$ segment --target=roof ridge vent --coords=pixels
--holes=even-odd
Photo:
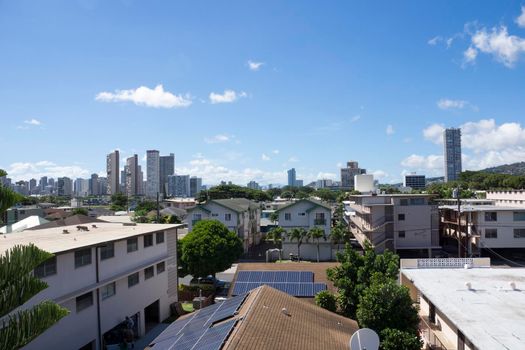
[[[511,281],[509,284],[510,288],[514,291],[519,291],[519,290],[516,285],[516,282],[515,281]]]

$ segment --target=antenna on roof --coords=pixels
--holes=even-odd
[[[378,350],[380,342],[379,337],[376,332],[368,328],[360,329],[353,334],[350,340],[349,347],[350,345],[350,350]]]

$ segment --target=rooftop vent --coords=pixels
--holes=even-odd
[[[291,316],[287,309],[286,308],[282,308],[281,312],[285,315],[290,317]]]
[[[77,231],[89,231],[89,228],[86,226],[78,225],[77,227],[76,225]]]
[[[61,233],[65,234],[69,234],[69,231],[66,229],[65,229],[61,231],[63,232]]]
[[[92,228],[97,228],[96,224],[92,224]]]
[[[469,263],[465,263],[464,265],[464,269],[471,269],[472,267],[473,266]]]
[[[516,285],[516,283],[517,282],[513,281],[509,283],[510,288],[515,291],[519,290],[518,289]]]
[[[472,286],[471,282],[465,282],[465,286],[466,286],[468,290],[472,290]]]
[[[124,226],[136,226],[136,223],[133,222],[129,223],[125,222],[121,224]]]

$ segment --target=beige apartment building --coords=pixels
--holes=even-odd
[[[437,205],[433,204],[431,195],[419,194],[372,194],[368,195],[353,195],[345,203],[345,217],[350,227],[351,232],[363,247],[367,242],[373,246],[377,252],[382,252],[386,249],[398,252],[403,252],[427,256],[432,256],[432,251],[441,248],[439,244],[439,215]]]

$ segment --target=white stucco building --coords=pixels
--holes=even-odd
[[[430,256],[433,249],[439,249],[439,218],[438,207],[431,203],[431,195],[417,194],[384,194],[378,195],[373,194],[369,195],[352,195],[346,203],[346,213],[345,217],[349,224],[351,232],[364,248],[366,242],[370,243],[376,251],[381,252],[387,249],[398,252],[403,251],[419,251],[421,255]]]
[[[332,251],[332,245],[330,240],[331,226],[331,207],[327,204],[318,200],[308,199],[302,199],[283,206],[276,210],[279,216],[278,225],[287,231],[289,231],[294,228],[302,228],[308,231],[314,227],[319,227],[324,230],[326,240],[321,238],[320,243],[320,260],[330,260],[335,256]],[[317,260],[317,242],[309,241],[303,241],[301,248],[301,259],[312,260]],[[297,254],[297,241],[291,241],[285,236],[282,243],[282,256],[285,258],[291,254]]]
[[[199,204],[192,208],[187,209],[187,218],[188,232],[190,232],[195,224],[199,221],[205,219],[210,219],[217,220],[224,224],[228,229],[237,233],[238,237],[242,239],[244,250],[247,251],[249,247],[260,242],[261,237],[260,230],[260,225],[261,211],[260,207],[257,203],[244,198],[234,198],[232,199],[223,199],[211,200],[203,204]]]
[[[489,258],[415,259],[401,260],[400,280],[402,284],[408,287],[413,301],[419,306],[420,326],[420,333],[425,343],[426,348],[446,350],[493,350],[497,349],[518,350],[525,349],[525,323],[523,317],[525,310],[525,268],[491,268]]]
[[[145,224],[98,223],[84,226],[90,231],[79,231],[76,226],[69,226],[30,231],[12,234],[0,240],[0,254],[18,244],[26,245],[32,243],[55,256],[37,268],[34,273],[50,286],[25,303],[21,308],[28,308],[44,300],[52,300],[68,309],[70,313],[30,343],[24,349],[101,349],[104,339],[108,342],[110,331],[123,322],[128,315],[135,321],[135,335],[142,336],[147,329],[170,316],[170,305],[177,300],[176,236],[179,225]]]
[[[525,208],[525,190],[510,190],[502,191],[499,190],[495,191],[486,191],[486,199],[494,201],[495,205],[500,206],[507,206],[520,207]]]

